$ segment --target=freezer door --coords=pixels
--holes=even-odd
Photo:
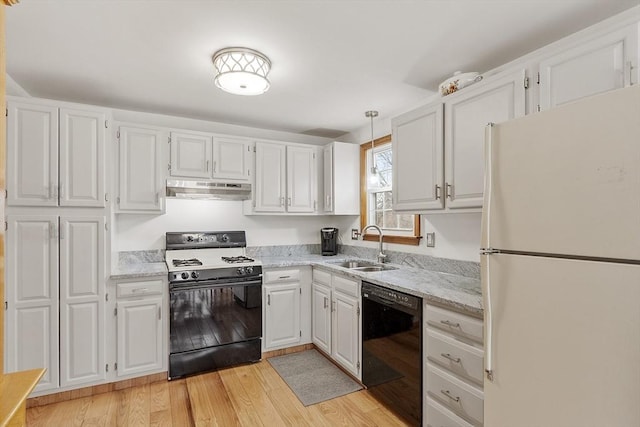
[[[588,98],[544,112],[489,127],[487,131],[485,193],[483,217],[483,247],[522,251],[633,260],[640,260],[640,85]]]
[[[492,360],[484,360],[493,366],[493,381],[484,380],[484,425],[494,427],[531,426],[640,426],[640,265],[632,265],[500,254],[482,257],[483,286],[491,290],[492,325],[485,324],[485,359],[490,353]],[[491,344],[486,337],[491,327]]]

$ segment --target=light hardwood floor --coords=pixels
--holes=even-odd
[[[236,367],[169,382],[164,381],[43,406],[28,408],[27,413],[27,426],[247,426],[406,426],[403,421],[385,408],[368,391],[364,390],[311,406],[304,407],[268,362],[264,360],[258,363]]]

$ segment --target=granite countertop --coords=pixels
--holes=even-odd
[[[336,265],[339,261],[362,259],[357,257],[341,254],[334,256],[328,257],[317,254],[293,254],[289,255],[256,257],[262,264],[264,268],[275,268],[307,265],[386,287],[420,297],[429,301],[478,317],[482,317],[482,297],[480,280],[460,275],[437,272],[426,269],[394,264],[386,264],[398,269],[375,272],[361,272]],[[168,272],[162,252],[140,251],[121,253],[119,263],[112,268],[111,279],[116,280],[160,276],[167,276]]]
[[[153,262],[131,263],[120,263],[112,269],[110,278],[113,280],[137,278],[157,276],[167,276],[168,274],[166,263],[164,262]]]
[[[387,264],[398,269],[375,272],[362,272],[337,266],[335,263],[346,260],[354,260],[354,257],[339,255],[328,258],[320,255],[287,256],[283,257],[261,257],[260,260],[265,268],[270,268],[308,265],[386,287],[420,297],[429,301],[481,318],[483,314],[482,305],[482,297],[480,280],[473,278],[452,274],[443,273],[401,265]]]

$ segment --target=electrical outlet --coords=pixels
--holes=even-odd
[[[426,233],[426,246],[429,247],[435,247],[435,232],[431,232],[433,233]]]
[[[358,229],[351,229],[351,236],[352,240],[357,240],[360,234]]]

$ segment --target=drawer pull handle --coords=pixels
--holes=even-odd
[[[460,323],[454,323],[448,320],[442,320],[439,322],[447,326],[454,328],[458,328],[460,327]]]
[[[450,355],[449,353],[441,353],[441,356],[449,360],[454,363],[460,363],[461,361],[461,359]]]
[[[288,275],[286,276],[279,276],[279,279],[286,279],[292,277]]]
[[[149,289],[147,288],[134,288],[130,291],[133,293],[145,292]]]
[[[458,403],[460,402],[460,398],[459,396],[455,397],[452,395],[451,395],[449,390],[440,390],[442,391],[440,392],[448,398]]]

